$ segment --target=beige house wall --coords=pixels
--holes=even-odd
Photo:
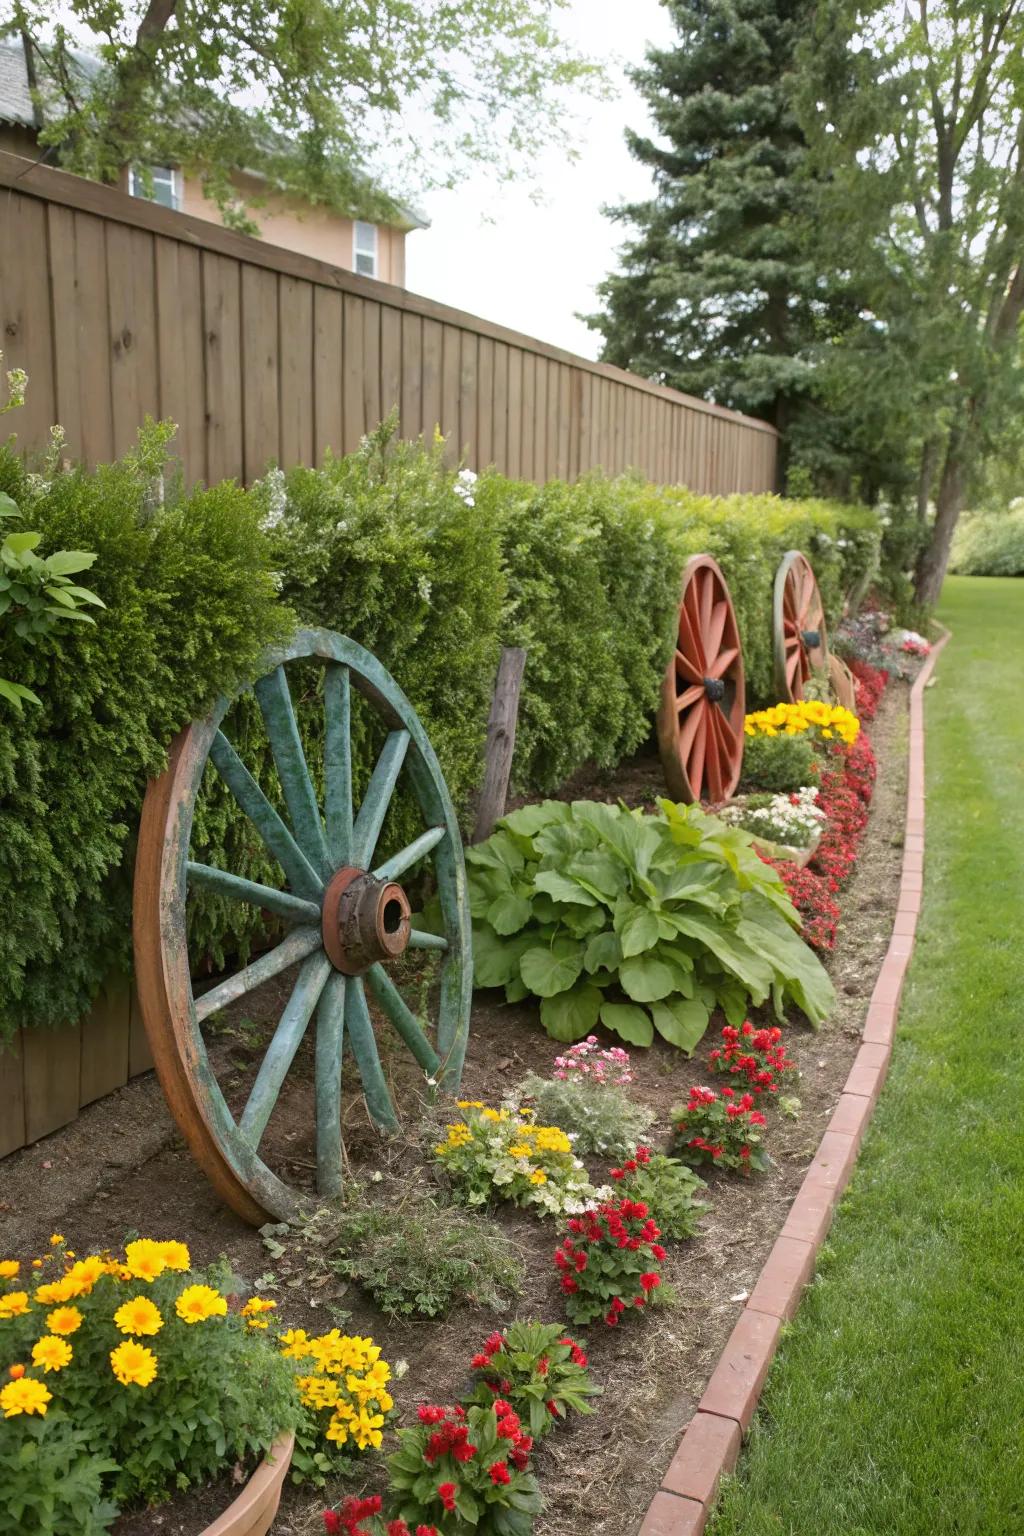
[[[262,205],[253,209],[252,216],[259,227],[261,238],[269,244],[313,257],[350,271],[355,270],[353,221],[324,208],[311,206],[295,198],[272,193]],[[378,279],[399,287],[405,287],[405,231],[378,225]],[[183,184],[181,212],[217,223],[222,223],[217,204],[204,197],[199,180],[186,177]],[[248,195],[258,195],[258,185],[240,177],[235,180]]]
[[[41,152],[36,143],[35,131],[29,128],[12,124],[0,124],[0,150],[34,160],[40,159]]]

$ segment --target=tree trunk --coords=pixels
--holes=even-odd
[[[918,602],[930,608],[938,600],[948,561],[952,537],[960,514],[965,505],[968,474],[967,442],[964,433],[954,430],[948,442],[936,499],[936,517],[930,541],[918,558],[915,583],[915,595]]]
[[[935,475],[939,462],[941,447],[941,439],[932,436],[923,445],[918,485],[917,506],[918,521],[922,527],[926,526],[928,510],[930,504]]]

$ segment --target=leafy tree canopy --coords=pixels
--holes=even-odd
[[[486,162],[503,178],[529,162],[541,143],[566,136],[565,87],[601,88],[600,70],[574,53],[558,32],[558,14],[567,0],[282,0],[145,0],[66,0],[57,22],[49,0],[0,0],[0,33],[24,41],[45,143],[65,168],[99,181],[115,182],[126,165],[179,165],[197,174],[229,224],[250,228],[245,206],[231,173],[240,169],[257,174],[265,187],[287,191],[349,213],[378,218],[397,214],[396,196],[454,184],[470,163]],[[396,197],[377,189],[382,176],[394,183]]]

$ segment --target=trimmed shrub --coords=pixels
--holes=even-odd
[[[955,532],[949,566],[951,572],[968,575],[1005,576],[1024,576],[1024,506],[1006,512],[970,514],[962,518]]]

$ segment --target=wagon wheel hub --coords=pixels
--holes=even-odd
[[[803,631],[801,637],[808,650],[814,650],[819,648],[821,644],[821,635],[819,630],[815,629],[808,629]]]
[[[708,677],[704,677],[703,684],[706,695],[709,701],[717,703],[721,701],[725,695],[725,683],[720,679]]]
[[[335,874],[325,891],[322,913],[322,932],[325,952],[336,970],[350,976],[362,975],[375,963],[394,961],[402,955],[408,946],[411,932],[411,907],[403,888],[393,881],[382,880],[367,871],[346,865]]]

